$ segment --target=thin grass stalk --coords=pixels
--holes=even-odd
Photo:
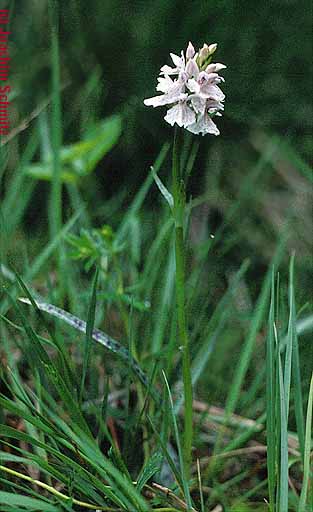
[[[276,326],[276,323],[274,323],[275,349],[275,361],[276,365],[275,372],[275,408],[276,412],[275,417],[275,422],[276,444],[275,449],[276,471],[276,511],[280,510],[279,509],[280,491],[280,482],[281,460],[281,452],[280,448],[281,444],[281,413],[280,390],[280,375],[279,368],[281,364],[280,355],[280,348],[278,334]],[[279,280],[277,283],[277,294],[279,294]]]
[[[183,367],[184,400],[185,404],[184,429],[183,456],[185,474],[188,480],[190,476],[192,453],[193,426],[192,421],[192,387],[189,342],[186,321],[185,279],[185,254],[184,231],[184,222],[186,202],[185,195],[185,186],[180,171],[180,158],[179,149],[178,130],[175,128],[173,151],[172,170],[175,226],[175,250],[176,274],[175,272],[178,332],[179,343],[182,349]]]
[[[184,496],[186,500],[187,506],[187,510],[188,512],[193,510],[192,505],[191,498],[188,485],[188,477],[185,470],[186,470],[183,450],[181,450],[181,446],[180,439],[176,417],[174,411],[174,407],[170,389],[170,388],[165,374],[163,370],[163,378],[164,378],[168,395],[170,411],[171,415],[172,422],[174,429],[175,438],[177,447],[180,464],[181,473],[184,493]],[[190,467],[187,468],[190,469]]]
[[[62,189],[60,153],[62,144],[62,114],[60,88],[60,61],[58,36],[59,28],[59,15],[58,2],[55,0],[50,0],[49,4],[51,28],[51,55],[52,77],[52,127],[51,134],[53,165],[53,176],[50,200],[49,205],[49,218],[50,236],[51,240],[56,239],[62,228]],[[60,283],[61,297],[65,295],[67,277],[65,270],[65,261],[62,241],[57,249],[57,259]]]
[[[310,477],[310,471],[312,471],[312,466],[310,470],[311,444],[312,420],[313,398],[313,374],[312,372],[310,387],[308,403],[307,409],[306,426],[305,436],[304,459],[304,465],[303,482],[299,505],[299,512],[306,512],[309,508],[306,509],[306,505],[308,493]],[[311,479],[311,485],[313,483]]]
[[[81,381],[79,399],[80,406],[82,403],[83,397],[87,372],[90,360],[90,357],[93,343],[92,336],[94,329],[95,318],[96,312],[96,296],[98,276],[98,269],[97,269],[93,280],[91,296],[88,311],[88,317],[86,327],[86,334],[84,346],[83,361],[83,367]]]
[[[0,464],[0,470],[10,474],[16,477],[27,481],[34,485],[44,489],[58,498],[65,501],[69,501],[73,504],[77,505],[81,507],[90,509],[95,510],[111,510],[108,508],[104,508],[98,505],[91,504],[83,501],[77,500],[72,497],[60,492],[52,486],[45,483],[37,479],[33,479],[33,478],[27,475],[4,466]]]
[[[288,423],[290,397],[291,379],[292,358],[293,356],[292,351],[294,343],[293,339],[295,334],[295,319],[294,302],[293,285],[294,263],[294,256],[293,254],[290,261],[289,276],[289,317],[287,337],[287,341],[285,358],[284,379],[285,396],[286,410],[286,420]]]
[[[279,383],[280,409],[281,416],[280,427],[281,430],[280,435],[280,465],[279,506],[278,510],[281,512],[288,512],[288,478],[289,474],[288,461],[288,447],[287,412],[288,406],[286,402],[286,393],[280,354],[278,354]]]
[[[300,451],[302,459],[304,463],[305,426],[304,425],[303,402],[301,384],[301,376],[297,332],[296,319],[297,315],[296,308],[294,286],[294,264],[295,254],[293,253],[290,261],[289,294],[290,320],[291,339],[292,349],[291,347],[292,355],[292,382],[294,389],[294,402],[296,422]],[[288,340],[289,331],[286,339]]]
[[[62,142],[62,133],[61,104],[59,87],[60,83],[59,54],[58,31],[58,11],[56,1],[50,0],[51,34],[51,52],[52,74],[52,141],[53,163],[53,175],[50,208],[50,221],[51,237],[53,238],[59,233],[62,224],[61,213],[61,192],[62,188],[61,177],[60,150]]]
[[[274,329],[275,313],[274,309],[275,299],[275,285],[274,270],[272,276],[271,300],[270,309],[267,342],[266,369],[267,397],[266,396],[267,409],[266,413],[267,419],[267,461],[268,479],[269,501],[270,511],[274,512],[275,508],[275,456],[276,452],[275,447],[276,443],[275,426],[275,411],[276,407],[275,398],[275,356],[274,333]]]

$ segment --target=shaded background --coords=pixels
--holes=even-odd
[[[162,0],[154,1],[70,0],[54,4],[59,7],[61,72],[63,113],[63,139],[65,143],[78,141],[90,123],[113,113],[121,113],[123,117],[123,134],[117,147],[98,166],[95,181],[83,184],[86,200],[112,198],[126,185],[131,196],[146,175],[162,144],[172,138],[172,130],[164,121],[165,109],[144,108],[143,99],[154,95],[157,75],[162,64],[170,63],[169,51],[179,53],[191,39],[197,48],[205,42],[218,42],[217,60],[226,64],[224,91],[226,95],[225,116],[218,120],[221,137],[203,137],[190,191],[195,195],[217,188],[217,181],[231,200],[236,196],[241,182],[265,150],[268,137],[275,134],[278,153],[274,159],[285,157],[284,177],[279,170],[264,179],[260,187],[268,190],[267,202],[261,206],[252,190],[253,210],[258,204],[274,231],[281,228],[291,201],[306,233],[309,237],[311,210],[303,196],[308,192],[308,184],[303,181],[303,168],[309,174],[306,164],[312,160],[312,8],[309,2],[288,0],[238,2],[229,0],[209,1]],[[16,125],[51,94],[50,42],[51,36],[48,3],[44,0],[20,0],[13,5],[11,46],[13,95],[12,118]],[[292,178],[287,176],[295,162],[300,162],[292,184],[297,187],[298,202],[287,192]],[[36,199],[36,215],[31,215],[30,223],[36,225],[38,208],[45,205],[44,183]],[[215,228],[223,211],[212,215],[211,229]],[[151,197],[153,204],[158,198],[157,190]],[[279,192],[276,202],[271,194]],[[303,214],[307,220],[303,226]]]
[[[161,0],[157,1],[68,0],[59,4],[60,44],[63,120],[63,140],[66,144],[78,141],[92,122],[118,112],[123,117],[123,133],[117,146],[101,161],[92,177],[82,183],[81,193],[91,211],[95,226],[107,223],[114,225],[119,223],[130,201],[146,176],[163,143],[171,140],[172,130],[164,121],[165,110],[144,107],[143,99],[154,95],[157,75],[162,64],[170,64],[169,52],[179,53],[191,40],[196,47],[216,41],[219,45],[215,60],[226,64],[224,91],[226,95],[225,115],[217,121],[222,136],[202,138],[190,189],[191,195],[208,194],[207,204],[195,211],[192,221],[192,242],[196,244],[218,228],[241,191],[241,183],[260,165],[263,171],[242,202],[241,209],[226,233],[227,245],[217,247],[210,257],[209,265],[217,292],[225,288],[227,279],[246,257],[251,258],[248,297],[255,299],[275,248],[288,219],[289,239],[282,267],[282,280],[286,278],[290,253],[296,249],[297,281],[297,300],[301,307],[311,301],[312,227],[312,187],[309,180],[312,155],[312,8],[309,2],[291,0],[262,2],[254,0],[242,2],[228,0],[210,1]],[[11,45],[13,98],[11,113],[13,124],[17,125],[51,94],[51,33],[48,4],[45,0],[18,0],[13,8]],[[50,185],[39,182],[18,233],[18,241],[25,240],[34,254],[46,236],[45,216]],[[142,220],[147,250],[154,235],[151,229],[161,201],[156,186],[145,203]],[[12,169],[29,136],[27,129],[11,144],[10,165]],[[162,172],[162,179],[166,182],[170,164],[169,159]],[[33,161],[41,159],[38,151]],[[64,195],[65,212],[68,198]],[[49,108],[44,116],[50,119]],[[102,206],[111,200],[107,209]]]
[[[266,2],[220,0],[216,2],[210,1],[161,0],[153,1],[70,0],[60,3],[60,37],[63,83],[68,84],[63,95],[66,139],[77,139],[80,124],[86,121],[86,117],[110,115],[114,111],[126,113],[126,129],[118,156],[119,162],[124,161],[119,173],[127,172],[127,179],[137,179],[128,168],[130,159],[137,173],[144,172],[145,165],[170,133],[162,120],[160,111],[150,112],[142,106],[142,98],[153,95],[159,67],[169,61],[169,52],[179,52],[191,40],[197,48],[204,43],[218,42],[219,46],[216,58],[227,65],[225,92],[227,96],[225,117],[220,124],[224,139],[244,143],[247,129],[258,125],[288,138],[302,156],[309,158],[311,150],[312,104],[311,100],[312,70],[312,12],[310,3],[305,1],[277,0]],[[16,4],[13,22],[13,68],[15,89],[18,96],[16,103],[20,115],[27,114],[50,89],[50,30],[47,1],[21,0]],[[204,143],[208,146],[213,141],[206,139]]]

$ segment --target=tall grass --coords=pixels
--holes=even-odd
[[[266,368],[267,390],[266,396],[267,400],[267,460],[269,499],[270,510],[288,512],[289,506],[290,481],[289,476],[290,461],[288,439],[288,432],[291,385],[293,381],[293,394],[295,402],[294,407],[297,420],[297,434],[300,452],[298,456],[299,462],[306,465],[300,500],[296,493],[297,510],[305,510],[304,497],[309,481],[308,460],[308,450],[306,446],[306,459],[304,463],[304,440],[303,407],[301,387],[301,370],[299,362],[296,321],[296,312],[294,286],[294,255],[291,256],[289,275],[289,316],[287,332],[284,345],[282,341],[281,330],[279,315],[279,307],[276,299],[280,295],[279,282],[275,283],[274,271],[272,275],[271,300],[267,341],[267,361]],[[312,408],[310,390],[308,403],[307,424],[306,436],[310,427]]]
[[[100,119],[101,75],[98,65],[71,104],[63,102],[62,61],[59,47],[57,2],[50,1],[49,17],[52,94],[26,128],[1,146],[0,263],[1,294],[0,313],[0,507],[3,512],[92,510],[115,511],[234,511],[308,512],[312,506],[312,344],[308,341],[313,329],[310,292],[306,277],[310,260],[308,207],[310,175],[306,164],[286,140],[259,132],[244,141],[247,152],[227,138],[200,144],[186,138],[180,162],[193,195],[180,196],[178,178],[173,196],[179,219],[174,219],[170,207],[170,142],[165,142],[156,156],[145,141],[136,157],[139,145],[132,135],[131,121],[136,115],[132,100],[108,118]],[[128,144],[127,181],[116,180],[113,192],[99,189],[109,187],[119,172],[113,161],[125,166],[123,152]],[[133,159],[149,164],[135,171],[146,176],[135,187]],[[175,298],[175,279],[181,289]]]
[[[147,299],[146,290],[150,290],[150,300],[164,293],[156,278],[152,283],[152,261],[157,262],[158,272],[172,282],[173,269],[164,254],[164,244],[171,253],[173,249],[163,215],[160,220],[160,231],[140,273],[138,299],[134,286],[132,333],[136,353],[146,373],[147,388],[140,402],[140,382],[128,364],[123,350],[122,366],[108,354],[105,362],[97,347],[91,345],[94,325],[104,322],[102,309],[107,300],[103,294],[109,278],[98,260],[98,276],[86,298],[79,281],[72,281],[76,307],[81,311],[81,300],[85,306],[87,324],[85,341],[80,344],[75,333],[60,324],[54,330],[45,314],[30,315],[30,306],[17,305],[16,298],[25,295],[35,308],[40,297],[33,286],[31,293],[19,277],[2,266],[2,274],[7,291],[3,299],[2,327],[3,347],[9,365],[2,368],[2,381],[5,392],[0,398],[4,421],[1,427],[1,479],[4,490],[0,496],[5,511],[21,505],[29,509],[41,507],[45,510],[87,508],[107,510],[180,510],[187,506],[192,510],[206,509],[219,503],[232,505],[232,510],[245,510],[251,501],[267,499],[262,478],[249,484],[250,488],[242,494],[240,483],[248,474],[244,465],[238,474],[232,472],[240,460],[240,454],[254,446],[254,439],[267,444],[268,497],[270,510],[276,511],[304,509],[310,497],[310,443],[312,394],[310,390],[306,428],[302,422],[304,404],[296,403],[295,416],[299,448],[290,453],[291,432],[288,426],[291,397],[296,400],[302,393],[297,387],[302,383],[298,343],[298,324],[295,301],[294,277],[294,255],[291,260],[289,274],[289,307],[288,322],[284,324],[281,317],[284,306],[281,281],[276,285],[274,271],[269,270],[254,311],[249,314],[249,323],[246,327],[246,338],[232,381],[237,384],[226,387],[226,409],[220,416],[207,404],[200,416],[194,408],[195,448],[201,453],[208,446],[214,458],[208,461],[205,455],[199,458],[201,481],[200,503],[197,497],[198,479],[186,479],[181,449],[180,418],[182,402],[179,395],[168,390],[181,380],[180,372],[176,370],[175,307],[169,304],[163,311],[163,335],[156,334],[160,328],[156,317],[151,317],[141,304],[139,297]],[[207,321],[207,304],[195,321],[189,321],[190,338],[198,341],[192,351],[192,367],[193,385],[200,392],[206,384],[207,367],[214,371],[214,353],[218,347],[217,340],[234,332],[234,322],[237,315],[234,298],[250,266],[244,262]],[[267,384],[267,394],[264,400],[262,380],[252,379],[244,397],[241,389],[247,372],[254,358],[253,346],[264,322],[268,305],[270,310],[267,333],[266,365],[260,369]],[[151,178],[148,187],[144,185],[134,200],[116,235],[117,240],[127,239],[128,227],[139,213],[152,182]],[[35,262],[31,272],[23,272],[28,283],[46,265],[58,239]],[[129,443],[140,443],[141,431],[146,432],[149,449],[140,456]],[[259,405],[255,422],[245,418],[257,396]],[[108,372],[109,390],[104,388],[99,354]],[[272,263],[277,267],[286,240],[284,236]],[[194,287],[188,289],[189,308],[198,300]],[[164,388],[163,404],[158,406],[152,397]],[[302,491],[290,486],[290,478],[299,480],[303,478]],[[23,430],[6,423],[10,416],[22,422]],[[130,386],[128,391],[118,384],[119,373]],[[219,432],[216,439],[205,426],[207,421]],[[120,406],[113,399],[116,385],[122,398]],[[18,359],[12,358],[13,342],[21,354]],[[241,401],[244,406],[240,416],[233,415]],[[153,341],[157,336],[160,340],[159,351],[155,352]],[[199,267],[195,266],[189,281],[196,279]],[[116,428],[124,430],[124,445],[117,433]],[[162,366],[169,369],[163,381],[160,374]],[[128,261],[128,272],[133,272],[134,261]],[[138,405],[131,397],[137,387]],[[24,367],[31,378],[24,382]],[[222,484],[220,480],[230,471],[230,476]],[[158,365],[153,369],[149,363],[152,358]],[[266,437],[264,427],[265,409],[267,418]],[[167,292],[173,299],[174,291],[172,286]],[[132,433],[133,425],[137,425],[135,439]],[[74,225],[72,220],[66,229],[72,230]],[[265,298],[270,291],[270,305]],[[128,405],[124,400],[130,392]],[[208,492],[212,481],[215,488]],[[159,162],[164,164],[164,152]],[[192,476],[197,468],[191,466]],[[165,335],[168,343],[162,344]],[[64,229],[60,236],[66,236]]]

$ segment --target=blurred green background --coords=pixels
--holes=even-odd
[[[130,180],[139,181],[153,155],[172,130],[163,123],[160,111],[151,111],[142,105],[143,98],[153,95],[159,68],[169,61],[169,51],[178,53],[191,40],[197,48],[204,43],[218,42],[219,46],[216,58],[227,65],[225,92],[227,96],[225,116],[220,125],[224,142],[231,141],[241,146],[245,144],[249,128],[258,127],[277,133],[288,139],[303,157],[311,158],[312,104],[311,100],[312,72],[312,4],[306,1],[276,0],[267,2],[222,0],[212,1],[135,0],[131,1],[111,0],[69,0],[59,3],[60,23],[60,47],[62,67],[62,82],[66,85],[63,95],[64,117],[64,134],[66,139],[75,139],[91,117],[109,115],[113,112],[124,112],[126,119],[125,131],[119,151],[115,155],[119,165],[118,174]],[[20,0],[15,2],[13,17],[12,79],[17,97],[15,107],[22,118],[50,92],[50,29],[48,4],[46,0]],[[203,144],[208,147],[214,142],[206,138]]]
[[[11,136],[0,145],[0,283],[14,287],[11,266],[19,271],[29,287],[51,302],[86,319],[94,266],[102,267],[101,282],[97,297],[101,329],[127,345],[128,315],[140,361],[145,369],[160,356],[174,389],[181,376],[175,333],[174,267],[170,212],[149,171],[165,144],[172,145],[173,130],[163,119],[167,109],[145,108],[143,99],[155,95],[156,80],[161,66],[170,63],[170,51],[179,54],[191,40],[197,49],[205,43],[219,43],[214,60],[224,63],[225,114],[216,120],[221,136],[194,137],[186,133],[184,142],[187,156],[200,143],[188,188],[188,201],[192,200],[187,245],[187,282],[186,291],[192,359],[201,371],[195,397],[209,404],[230,408],[248,418],[259,418],[266,408],[265,361],[268,308],[266,274],[276,256],[280,287],[278,329],[284,337],[288,326],[288,280],[290,256],[295,252],[295,289],[302,389],[305,409],[313,362],[312,323],[312,242],[313,238],[312,137],[312,4],[304,0],[241,1],[133,0],[0,0],[0,8],[11,8],[11,34],[10,38]],[[98,397],[98,377],[107,372],[116,388],[125,387],[125,367],[99,350],[92,359],[88,391],[92,399]],[[171,188],[171,159],[169,150],[158,172],[164,184]],[[82,359],[72,351],[73,334],[62,337],[79,372]],[[292,387],[289,429],[296,431],[295,400],[299,398]],[[58,24],[59,57],[52,49],[52,20]],[[0,351],[11,355],[11,330],[2,337]],[[53,145],[55,162],[60,159],[60,170],[68,172],[69,180],[58,181],[57,165],[53,166]],[[265,482],[265,472],[255,478],[254,469],[247,488]],[[60,244],[59,233],[70,220],[72,240],[64,235]],[[22,351],[18,363],[26,383],[28,378]],[[234,293],[232,284],[243,264],[244,270]],[[141,204],[136,194],[148,179]],[[140,450],[128,443],[137,463]],[[61,124],[58,119],[58,89],[61,97]],[[53,81],[60,63],[60,82]],[[8,311],[5,296],[0,311]],[[96,246],[101,238],[107,252]],[[262,489],[256,496],[263,503]],[[82,228],[88,230],[79,240]],[[239,479],[238,497],[242,491]]]
[[[94,227],[106,223],[116,227],[121,220],[129,203],[146,176],[163,143],[172,139],[172,129],[164,121],[165,110],[144,107],[143,99],[154,95],[159,67],[170,63],[169,52],[179,53],[191,40],[197,48],[204,43],[219,43],[216,60],[226,64],[224,91],[226,95],[225,115],[217,121],[222,136],[199,138],[200,146],[190,188],[192,196],[207,195],[207,202],[193,212],[191,228],[191,243],[195,247],[221,226],[234,202],[239,201],[240,207],[231,224],[226,227],[224,243],[218,244],[210,254],[208,265],[214,302],[227,285],[227,281],[247,256],[252,261],[245,298],[247,305],[257,297],[265,272],[288,221],[289,239],[281,269],[283,282],[287,283],[287,267],[291,251],[296,250],[297,301],[301,308],[311,302],[312,226],[312,192],[310,164],[312,159],[312,7],[306,1],[278,0],[268,2],[219,0],[211,1],[162,0],[156,1],[69,0],[52,3],[54,16],[58,11],[62,94],[62,140],[65,145],[79,141],[95,121],[116,114],[122,115],[122,135],[113,150],[100,161],[93,175],[83,179],[80,185],[81,195],[90,211]],[[48,1],[43,0],[19,0],[12,3],[11,70],[10,82],[13,86],[11,113],[12,124],[18,126],[36,108],[51,97],[51,27]],[[20,244],[26,240],[30,254],[35,255],[45,240],[49,183],[38,181],[10,249],[13,260],[20,257]],[[4,193],[12,171],[24,150],[32,128],[39,127],[41,144],[32,161],[39,161],[44,151],[52,113],[49,107],[10,143],[8,170],[2,184]],[[153,229],[162,199],[155,186],[149,194],[141,213],[143,251],[148,250],[154,235]],[[163,181],[168,182],[170,163],[170,158],[161,173]],[[64,191],[64,220],[68,214],[68,196]],[[312,355],[311,345],[305,344],[304,366],[307,355]]]
[[[20,382],[41,389],[41,369],[21,328],[19,315],[11,309],[5,291],[10,290],[15,298],[21,293],[11,269],[17,269],[32,292],[86,320],[88,314],[95,266],[100,270],[97,298],[97,326],[133,350],[144,370],[149,372],[155,362],[164,370],[176,395],[181,381],[180,351],[177,346],[174,283],[175,271],[171,212],[153,180],[150,167],[154,162],[162,182],[171,189],[171,151],[173,130],[163,119],[167,109],[145,108],[143,99],[153,96],[160,67],[170,63],[170,52],[179,53],[191,40],[195,47],[217,42],[216,61],[224,63],[225,115],[216,120],[221,136],[195,137],[185,133],[183,156],[196,155],[188,188],[187,274],[186,297],[196,399],[252,419],[260,419],[266,409],[266,344],[268,325],[270,271],[274,259],[280,287],[277,296],[277,332],[281,344],[294,329],[288,315],[293,279],[288,290],[290,257],[295,251],[295,292],[300,360],[292,371],[289,429],[295,432],[297,410],[301,410],[301,384],[305,411],[313,360],[312,269],[313,199],[312,176],[312,4],[303,0],[244,1],[128,0],[0,0],[0,8],[11,8],[10,46],[11,134],[0,141],[0,317],[8,322],[0,325],[0,361],[4,375],[12,365]],[[130,368],[97,345],[89,362],[72,331],[55,323],[56,333],[74,369],[69,387],[76,396],[76,378],[90,361],[83,397],[103,400],[104,378],[109,377],[111,389],[129,394],[125,412],[119,402],[113,413],[119,422],[125,413],[125,423],[119,425],[125,459],[135,480],[142,462],[141,445],[145,435],[144,405],[137,423],[137,403],[129,416]],[[251,461],[249,477],[237,480],[238,463],[226,463],[220,481],[233,481],[235,489],[221,486],[216,493],[232,505],[246,487],[246,498],[264,503],[266,476],[264,452]],[[197,448],[205,455],[216,448],[215,432],[223,432],[223,442],[228,443],[230,430],[211,427],[202,439],[202,412],[197,415]],[[250,441],[239,424],[231,435],[240,448]],[[36,324],[40,335],[46,336],[46,325],[28,309],[29,325]],[[98,410],[85,414],[93,430],[98,424]],[[301,480],[298,468],[290,470],[300,491]],[[58,39],[51,36],[55,21],[59,27]],[[11,394],[3,378],[0,391]],[[247,472],[244,458],[239,471]],[[160,374],[156,386],[164,386]],[[154,434],[150,444],[155,448]],[[139,427],[142,418],[142,438]]]
[[[250,206],[258,218],[258,231],[250,230],[252,248],[267,261],[272,251],[267,242],[280,231],[288,212],[298,219],[293,237],[307,262],[310,254],[302,248],[311,236],[310,209],[308,197],[310,185],[303,178],[311,173],[307,164],[312,160],[312,42],[311,37],[312,9],[309,2],[288,0],[263,2],[162,0],[154,1],[69,0],[65,2],[52,2],[54,14],[59,13],[63,125],[62,139],[66,144],[78,141],[95,120],[117,113],[123,116],[123,134],[114,150],[96,168],[96,179],[84,183],[84,196],[87,202],[113,198],[126,189],[131,197],[145,177],[162,144],[172,138],[172,130],[163,120],[166,110],[145,108],[142,100],[155,94],[156,77],[162,64],[170,63],[169,51],[179,53],[191,40],[197,48],[204,43],[218,42],[217,60],[226,64],[224,90],[226,94],[225,116],[217,121],[222,136],[202,138],[191,189],[193,196],[208,191],[212,194],[210,229],[214,230],[225,214],[226,203],[236,197],[242,181],[248,175],[260,156],[265,154],[271,135],[276,136],[274,154],[266,159],[275,171],[265,172],[259,189],[252,189]],[[13,99],[11,111],[12,123],[17,125],[51,95],[51,27],[47,0],[20,0],[12,3],[12,32],[11,43]],[[38,211],[46,207],[45,183],[37,187],[36,205],[28,218],[33,230],[39,220]],[[27,130],[19,138],[16,158],[29,134]],[[159,196],[156,189],[149,197],[154,205]],[[256,221],[252,216],[248,222],[253,229]],[[235,253],[241,258],[241,245]],[[267,230],[265,241],[262,232],[265,226]],[[223,203],[220,188],[226,196]]]

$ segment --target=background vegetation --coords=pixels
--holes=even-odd
[[[282,352],[283,384],[279,381],[279,359],[274,346],[273,371],[278,373],[273,402],[283,395],[288,403],[289,364],[292,360],[289,416],[285,425],[276,406],[272,436],[277,464],[273,471],[279,501],[277,511],[298,510],[303,485],[304,439],[305,421],[312,368],[312,171],[312,52],[310,35],[312,18],[309,2],[282,1],[260,2],[160,0],[154,1],[73,0],[54,2],[22,0],[11,4],[11,136],[1,141],[0,194],[1,321],[1,465],[20,474],[0,474],[0,499],[4,510],[84,510],[86,503],[123,510],[181,510],[190,499],[179,463],[179,445],[172,419],[172,412],[180,428],[181,360],[175,341],[174,270],[171,221],[168,209],[149,172],[151,164],[170,189],[172,130],[164,122],[160,111],[144,108],[142,99],[153,95],[158,68],[168,62],[170,50],[177,53],[191,40],[196,46],[218,41],[217,60],[227,64],[225,116],[218,120],[221,137],[185,138],[182,161],[192,170],[189,186],[188,273],[187,291],[195,386],[195,460],[200,460],[203,489],[202,503],[195,464],[190,494],[196,510],[251,510],[268,510],[263,499],[268,499],[266,457],[265,412],[270,399],[265,390],[271,362],[265,364],[267,333],[275,347],[274,317]],[[163,412],[124,361],[90,340],[94,324],[129,349],[153,382],[152,386],[167,405]],[[13,271],[17,271],[32,296],[60,306],[87,321],[90,334],[84,337],[68,326],[15,301],[26,294]],[[281,438],[289,444],[290,482],[279,454]],[[276,269],[271,301],[275,306],[268,329],[272,264]],[[172,411],[162,370],[166,373],[175,404]],[[151,477],[164,488],[152,488]],[[132,481],[142,482],[138,493]],[[294,252],[295,269],[289,262]]]

